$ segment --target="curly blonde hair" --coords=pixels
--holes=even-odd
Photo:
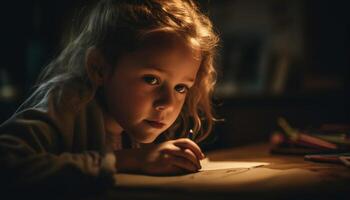
[[[216,53],[216,49],[219,39],[213,28],[211,21],[199,9],[196,3],[191,0],[100,0],[87,16],[80,31],[70,40],[68,44],[55,60],[52,61],[41,74],[38,90],[45,90],[48,92],[63,85],[60,84],[72,80],[78,80],[90,88],[90,97],[95,95],[96,89],[88,78],[85,67],[85,54],[90,47],[96,47],[102,54],[108,63],[112,65],[116,63],[119,57],[126,53],[140,48],[145,37],[156,33],[158,34],[163,32],[176,34],[184,40],[188,46],[201,52],[201,64],[194,85],[189,92],[186,98],[185,103],[179,116],[175,123],[166,131],[167,138],[182,137],[188,137],[189,130],[192,130],[195,140],[199,142],[206,138],[211,131],[215,120],[213,113],[211,102],[212,94],[216,80],[216,70],[214,64],[214,60]],[[80,100],[85,99],[81,97]]]

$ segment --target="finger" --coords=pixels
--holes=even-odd
[[[193,151],[199,160],[204,159],[205,157],[199,146],[196,143],[189,139],[185,138],[182,138],[174,141],[174,145],[175,145],[181,148],[185,149],[187,148]]]
[[[189,172],[197,172],[198,170],[196,166],[197,165],[195,165],[190,161],[189,160],[182,157],[174,156],[170,156],[168,159],[170,163],[170,164],[185,170]]]
[[[183,158],[184,157],[172,156],[171,161],[172,165],[176,166],[188,172],[197,172],[198,170],[197,166],[187,159]]]
[[[195,154],[189,149],[183,149],[176,146],[175,145],[172,149],[168,149],[164,150],[164,153],[170,154],[187,159],[191,161],[195,166],[196,164],[197,169],[200,169],[201,167],[200,163]]]
[[[185,150],[181,150],[188,156],[185,158],[190,158],[193,163],[195,163],[195,166],[196,164],[198,170],[201,169],[201,165],[199,159],[197,159],[196,155],[189,149],[183,149]]]
[[[180,167],[173,165],[171,165],[171,169],[170,169],[171,171],[166,175],[182,175],[188,173],[188,171]]]

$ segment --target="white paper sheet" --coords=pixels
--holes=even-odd
[[[217,161],[203,160],[202,162],[201,160],[202,168],[198,173],[191,173],[186,175],[172,176],[154,176],[134,174],[117,173],[115,176],[116,186],[133,187],[160,188],[174,188],[189,189],[193,190],[200,189],[207,187],[213,188],[214,186],[218,187],[222,187],[224,183],[224,185],[240,184],[242,183],[261,176],[266,177],[268,173],[259,174],[255,174],[249,177],[245,176],[244,174],[252,170],[249,170],[261,166],[267,165],[270,163],[260,162],[245,162],[225,161],[221,162]]]
[[[209,159],[205,159],[201,161],[201,165],[202,167],[200,171],[218,170],[229,169],[245,168],[249,168],[267,165],[270,163],[260,162],[245,162],[227,161],[210,161]]]

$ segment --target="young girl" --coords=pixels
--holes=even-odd
[[[37,89],[20,107],[10,119],[0,126],[0,173],[3,187],[12,189],[43,188],[47,191],[74,191],[78,188],[103,188],[114,183],[113,174],[117,172],[127,172],[154,175],[170,175],[195,172],[201,168],[199,160],[203,159],[204,155],[198,145],[188,138],[194,138],[197,143],[201,141],[210,133],[213,123],[213,117],[211,107],[211,96],[215,82],[216,72],[213,63],[218,39],[208,18],[201,13],[195,3],[190,0],[101,0],[87,17],[86,22],[77,36],[73,38],[59,56],[48,65],[41,75]]]

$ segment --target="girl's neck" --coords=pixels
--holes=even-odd
[[[123,129],[119,124],[118,122],[114,120],[112,116],[110,115],[105,111],[103,111],[104,123],[106,134],[121,135]]]
[[[96,92],[96,93],[95,97],[98,103],[101,107],[101,109],[103,113],[104,122],[105,130],[107,134],[121,135],[123,129],[115,119],[108,113],[107,108],[104,97],[102,88],[98,88]]]

